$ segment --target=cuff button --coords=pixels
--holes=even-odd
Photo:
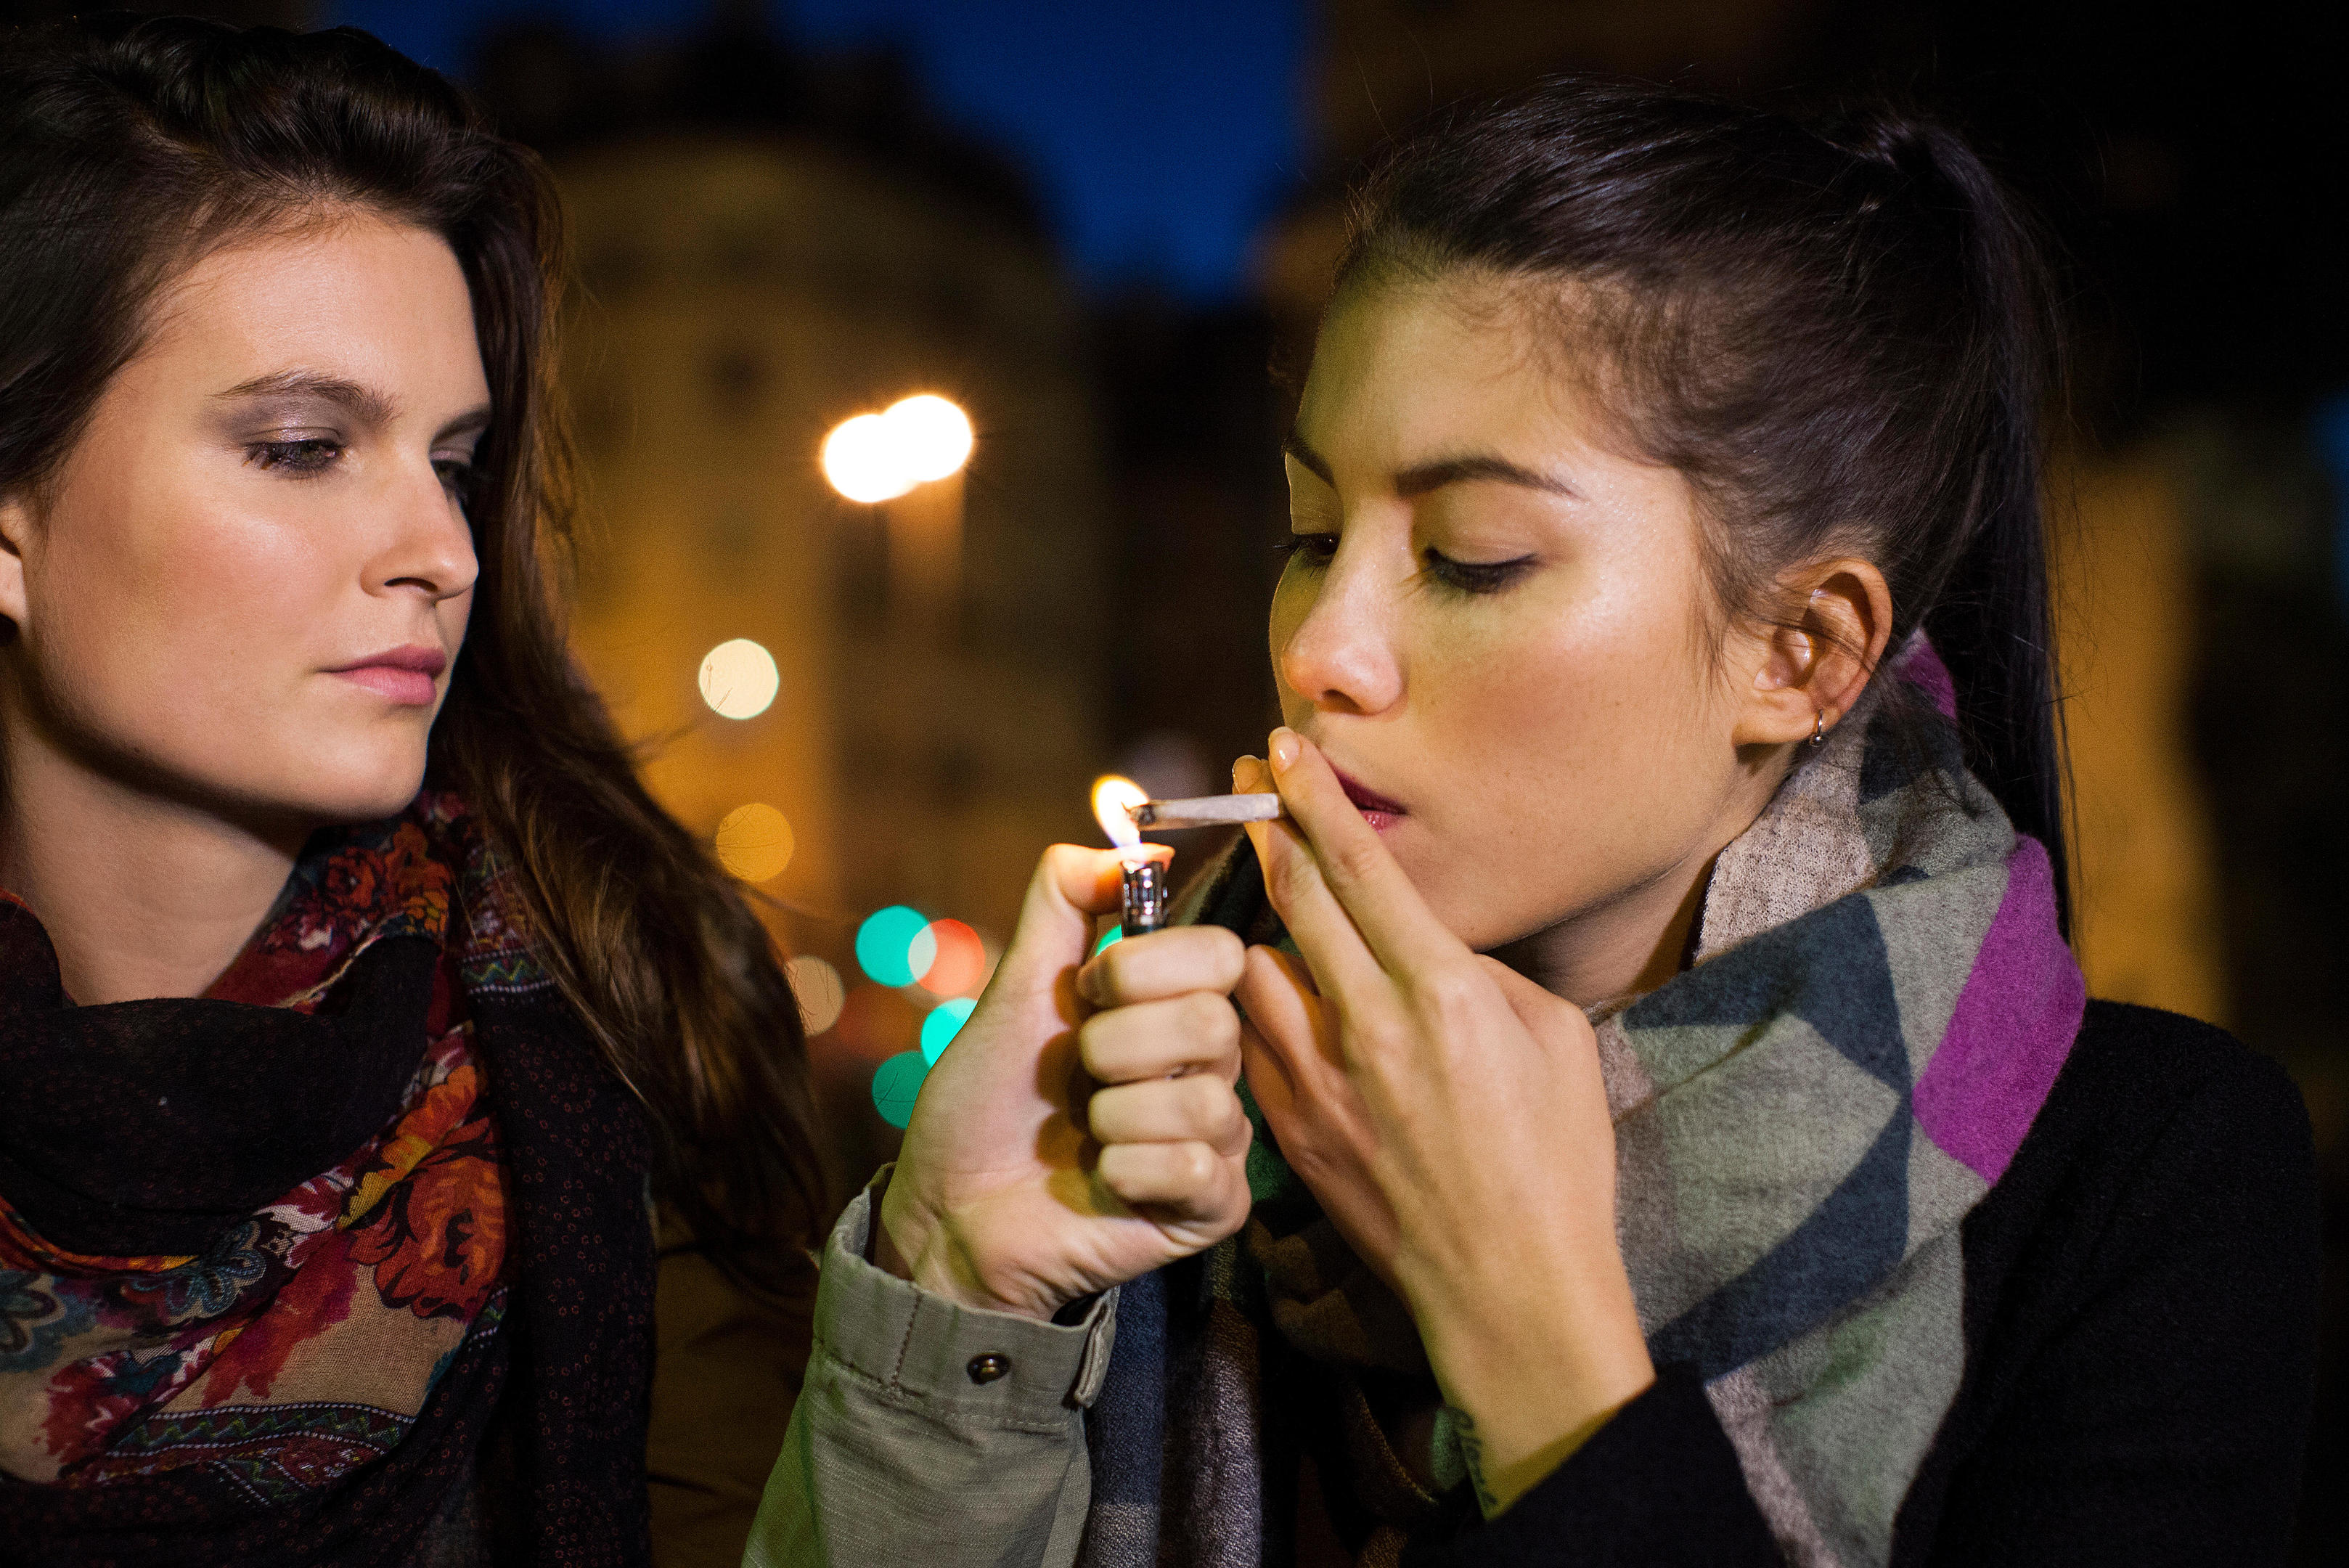
[[[999,1380],[1009,1374],[1011,1368],[1009,1358],[999,1354],[986,1353],[973,1357],[967,1365],[967,1374],[973,1384],[983,1385]]]

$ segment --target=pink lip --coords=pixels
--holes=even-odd
[[[1341,771],[1332,769],[1349,798],[1375,830],[1382,832],[1408,815],[1407,809],[1399,804],[1366,787]]]
[[[419,645],[406,645],[326,671],[345,679],[398,705],[428,706],[435,700],[437,679],[449,662],[440,649]]]

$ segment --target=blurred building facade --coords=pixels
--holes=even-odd
[[[1108,582],[1114,562],[1085,317],[1015,173],[929,122],[901,69],[885,57],[815,62],[788,52],[752,21],[721,19],[708,34],[668,48],[605,56],[549,28],[517,28],[489,40],[480,86],[502,119],[547,152],[565,202],[578,286],[566,320],[564,373],[585,487],[574,646],[625,733],[643,745],[647,783],[688,827],[709,838],[737,807],[762,803],[789,819],[794,850],[782,872],[752,887],[787,952],[829,963],[846,994],[802,986],[835,1176],[859,1180],[891,1146],[867,1093],[875,1063],[909,1046],[934,995],[917,986],[874,984],[860,975],[854,941],[862,919],[890,904],[968,922],[992,941],[1008,933],[1040,846],[1092,836],[1087,786],[1108,760]],[[977,445],[961,473],[876,505],[846,501],[826,483],[819,453],[834,426],[916,393],[945,395],[969,415]],[[768,649],[781,680],[772,705],[741,721],[714,712],[698,683],[705,654],[737,638]]]

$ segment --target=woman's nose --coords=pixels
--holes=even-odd
[[[457,597],[472,588],[479,570],[471,527],[460,497],[451,493],[439,472],[427,463],[420,476],[404,472],[389,503],[395,510],[389,541],[369,567],[370,588],[378,591],[405,587],[419,590],[433,601]]]
[[[1394,640],[1395,597],[1364,562],[1349,561],[1342,546],[1327,572],[1312,605],[1278,653],[1278,670],[1284,684],[1324,711],[1369,714],[1385,711],[1402,699],[1403,676]]]

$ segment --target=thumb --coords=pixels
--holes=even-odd
[[[1022,992],[1053,986],[1063,972],[1081,964],[1088,954],[1094,917],[1118,909],[1122,903],[1123,861],[1118,851],[1062,844],[1049,847],[1040,858],[1025,894],[1018,923],[997,971],[996,984]]]
[[[1489,955],[1480,954],[1476,958],[1526,1029],[1547,1044],[1557,1040],[1561,1031],[1573,1032],[1578,1025],[1587,1033],[1588,1021],[1580,1009]]]

